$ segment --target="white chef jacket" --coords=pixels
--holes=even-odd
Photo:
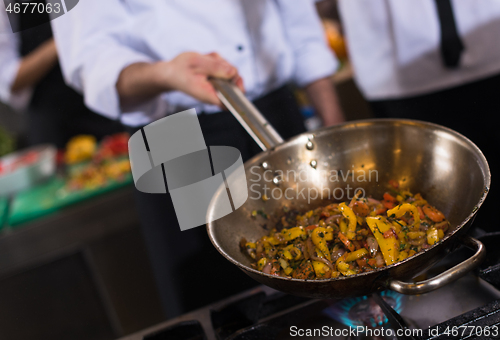
[[[11,106],[16,109],[21,110],[28,106],[33,90],[30,88],[14,93],[11,92],[11,87],[17,76],[21,60],[19,51],[20,47],[20,39],[17,33],[13,34],[5,9],[4,1],[0,1],[0,101]]]
[[[86,0],[79,3],[73,10],[52,22],[53,30],[65,79],[70,85],[83,92],[86,105],[91,109],[111,118],[121,117],[122,122],[130,126],[144,125],[169,113],[177,112],[187,108],[196,108],[198,112],[214,112],[220,110],[217,106],[203,104],[184,93],[176,92],[165,93],[131,112],[121,112],[115,84],[121,71],[129,65],[138,62],[150,62],[172,59],[182,52],[193,51],[204,54],[216,51],[230,63],[237,67],[244,81],[248,98],[254,99],[294,80],[300,87],[334,73],[339,63],[326,43],[323,31],[312,0],[129,0]]]
[[[467,83],[500,73],[500,0],[451,0],[458,32],[465,46],[458,69],[447,69],[443,65],[440,49],[440,25],[434,0],[340,0],[339,6],[357,84],[365,97],[371,100],[392,99],[423,94]]]

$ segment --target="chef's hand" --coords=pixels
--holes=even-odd
[[[233,79],[239,88],[244,91],[242,78],[240,77],[236,68],[230,64],[216,53],[212,53],[205,55],[192,52],[187,52],[180,55],[164,65],[163,72],[158,75],[164,79],[161,80],[167,88],[183,92],[205,103],[223,106],[218,98],[215,90],[208,80],[209,77],[228,79]]]
[[[213,87],[208,80],[209,77],[216,77],[226,79],[232,79],[239,88],[244,91],[243,81],[235,67],[230,64],[216,53],[212,53],[204,55],[193,52],[188,52],[180,54],[170,61],[163,61],[155,63],[138,63],[130,65],[121,72],[116,87],[123,107],[137,105],[162,93],[172,91],[181,91],[205,103],[223,107]]]

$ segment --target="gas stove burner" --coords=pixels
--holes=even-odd
[[[326,308],[323,312],[333,319],[349,327],[366,326],[374,328],[385,326],[388,322],[388,320],[383,311],[370,295],[361,297],[350,298],[341,300]],[[398,314],[403,310],[403,295],[390,290],[379,293],[380,295]]]

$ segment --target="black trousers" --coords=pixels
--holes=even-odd
[[[489,164],[492,178],[491,190],[485,202],[477,214],[474,225],[486,231],[499,231],[500,227],[496,221],[498,215],[497,212],[500,201],[500,164],[499,160],[500,134],[498,128],[499,124],[497,120],[500,115],[500,74],[491,77],[456,87],[430,94],[394,100],[374,101],[370,103],[376,117],[385,118],[402,118],[424,120],[445,126],[455,130],[466,136],[480,148],[487,159]]]
[[[210,242],[205,227],[200,227],[180,232],[173,205],[169,194],[145,194],[136,190],[136,201],[141,220],[142,228],[165,313],[169,318],[203,306],[256,285],[258,284],[220,255]],[[233,146],[240,150],[244,161],[261,151],[257,145],[229,112],[220,112],[213,114],[202,114],[198,116],[207,147],[213,145]],[[283,87],[253,102],[285,140],[305,131],[303,120],[293,94],[287,87]]]

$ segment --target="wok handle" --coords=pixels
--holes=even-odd
[[[264,151],[283,143],[283,139],[269,123],[256,107],[249,101],[237,86],[230,81],[217,78],[208,79],[216,90],[218,96],[221,101],[250,135]]]
[[[486,250],[483,244],[478,240],[469,236],[462,237],[462,244],[476,251],[470,258],[434,277],[427,280],[415,283],[405,282],[397,280],[389,280],[386,287],[399,293],[413,295],[421,294],[429,292],[439,288],[460,278],[473,269],[482,262],[486,254]]]

